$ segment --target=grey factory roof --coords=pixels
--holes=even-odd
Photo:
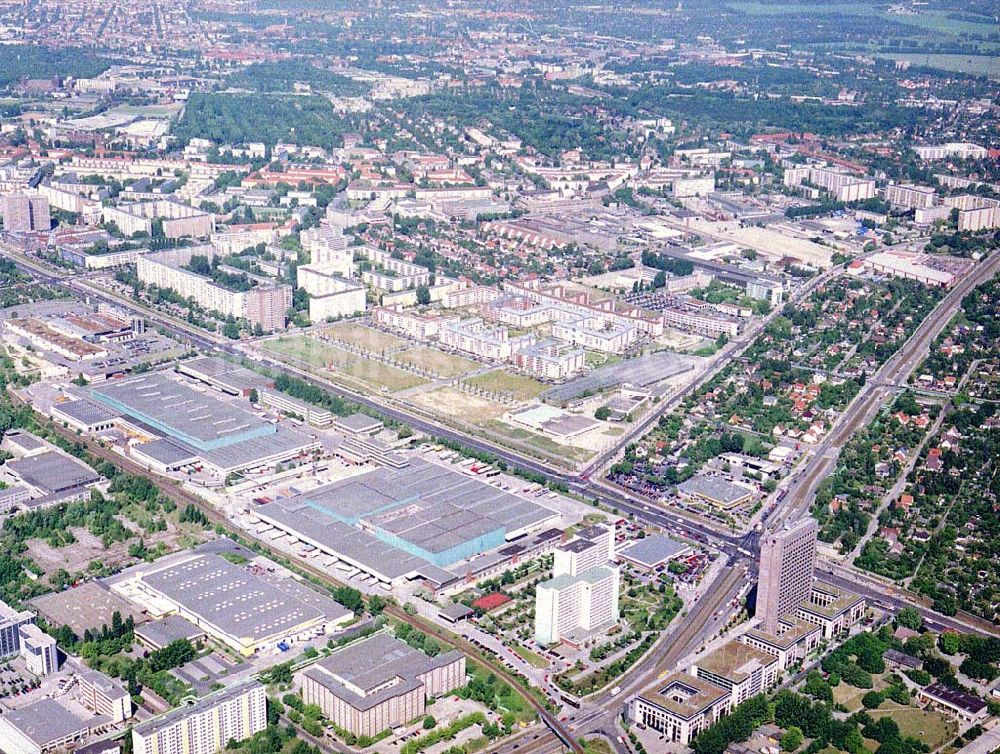
[[[682,493],[703,497],[727,505],[732,504],[752,493],[752,489],[743,485],[735,484],[724,479],[716,477],[710,477],[699,474],[681,483],[678,488]]]
[[[359,642],[335,651],[305,672],[307,676],[356,709],[365,710],[422,686],[417,676],[451,664],[462,657],[461,652],[451,651],[431,658],[386,633],[379,633]],[[401,682],[386,688],[379,688],[394,678],[399,678]],[[361,695],[344,684],[349,684],[365,693]]]
[[[261,578],[217,555],[199,554],[187,559],[147,573],[142,577],[144,583],[205,623],[212,625],[228,636],[263,641],[308,622],[321,620],[325,613],[317,607],[306,603]]]
[[[59,451],[54,450],[7,462],[7,469],[24,482],[47,493],[53,493],[97,482],[101,477],[92,468],[80,461]]]
[[[382,428],[383,424],[380,420],[360,413],[357,413],[342,417],[336,417],[333,422],[335,428],[354,433],[372,434]]]
[[[54,410],[74,420],[80,425],[87,426],[108,422],[120,416],[119,412],[114,411],[108,407],[88,400],[73,400],[52,406]]]
[[[256,511],[258,515],[391,579],[417,571],[426,574],[430,559],[418,552],[445,554],[468,543],[489,542],[498,547],[504,538],[556,516],[553,511],[452,470],[415,458],[411,466],[401,469],[379,468],[291,498],[264,505]],[[470,546],[456,561],[491,548]],[[440,562],[436,578],[448,575],[440,569],[451,564]]]
[[[252,370],[229,362],[219,357],[205,356],[188,360],[180,363],[177,368],[179,372],[189,375],[236,393],[256,389],[261,390],[273,384],[273,380]]]
[[[44,698],[30,705],[7,712],[2,717],[13,727],[40,748],[46,749],[52,742],[88,731],[92,724],[99,724],[103,719],[84,720],[52,699]],[[107,721],[106,716],[103,721]]]
[[[177,707],[160,716],[148,719],[134,726],[133,731],[142,735],[148,735],[166,726],[189,717],[201,714],[210,709],[231,699],[238,698],[252,688],[260,686],[260,682],[256,680],[248,680],[229,687],[208,695],[197,700],[194,704]]]
[[[168,466],[179,464],[193,460],[197,457],[197,451],[181,443],[165,438],[161,438],[134,447],[132,452]]]
[[[644,567],[649,568],[655,567],[690,550],[689,546],[664,535],[652,535],[636,541],[621,551],[621,556]]]
[[[84,669],[79,672],[80,678],[86,681],[103,692],[110,699],[118,699],[130,696],[125,687],[115,680],[100,671],[93,669]]]
[[[158,372],[151,372],[91,388],[91,395],[97,400],[176,439],[183,441],[201,450],[208,450],[238,442],[250,436],[273,433],[274,427],[249,411],[205,393],[201,393]]]
[[[168,615],[158,620],[152,621],[135,628],[135,636],[155,648],[164,647],[174,641],[184,639],[194,641],[206,635],[204,631],[179,615]]]
[[[2,437],[10,443],[14,444],[24,452],[30,452],[45,447],[45,442],[28,432],[20,430],[15,430],[8,433]]]

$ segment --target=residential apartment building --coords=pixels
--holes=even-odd
[[[114,223],[124,235],[132,235],[143,231],[152,237],[156,223],[162,225],[162,234],[167,238],[196,237],[200,238],[209,236],[214,232],[215,224],[214,215],[170,199],[102,208],[102,220],[106,223]]]
[[[675,300],[661,310],[663,325],[684,331],[711,337],[722,335],[732,338],[739,334],[741,327],[740,319],[722,313],[709,303],[687,298]]]
[[[499,289],[489,286],[477,285],[450,291],[443,296],[441,303],[444,308],[459,308],[489,304],[504,295]]]
[[[9,232],[47,231],[52,229],[49,208],[49,201],[46,197],[21,193],[15,193],[0,198],[0,209],[2,207],[3,229]]]
[[[989,153],[986,148],[975,144],[964,142],[950,142],[945,144],[915,146],[914,150],[919,157],[924,160],[939,160],[951,158],[964,159],[983,159]]]
[[[850,202],[872,198],[876,195],[875,183],[873,179],[859,177],[854,174],[831,168],[812,166],[801,166],[785,168],[783,181],[785,186],[792,187],[797,187],[808,184],[826,192],[839,202]]]
[[[252,278],[255,284],[247,291],[232,290],[216,283],[211,279],[185,268],[195,255],[204,255],[210,260],[215,256],[214,247],[207,245],[166,250],[142,256],[137,260],[137,274],[142,284],[171,289],[186,298],[191,298],[202,307],[219,313],[249,320],[253,324],[259,324],[266,332],[284,328],[286,310],[292,306],[292,287],[286,284],[274,282],[259,278]]]
[[[372,312],[373,319],[376,324],[413,339],[425,341],[438,337],[442,327],[458,323],[460,319],[456,316],[429,316],[413,310],[408,310],[400,305],[375,307]]]
[[[599,524],[580,531],[574,539],[554,550],[553,578],[536,586],[535,637],[539,644],[546,645],[562,641],[577,647],[588,637],[617,623],[619,616],[620,575],[618,569],[609,563],[613,557],[614,529]]]
[[[937,195],[933,188],[907,184],[890,184],[884,188],[884,197],[886,202],[895,208],[905,210],[931,207],[936,203]]]
[[[563,380],[585,368],[586,354],[582,348],[575,348],[553,340],[547,340],[527,347],[513,354],[512,361],[516,367],[534,376],[548,380]]]
[[[506,327],[488,325],[480,318],[469,318],[446,324],[440,328],[438,335],[440,345],[483,359],[493,361],[507,361],[521,348],[534,343],[534,337],[530,335],[511,338]]]
[[[309,318],[314,322],[345,316],[350,316],[365,311],[367,304],[367,298],[365,286],[341,276],[342,267],[336,263],[323,262],[301,265],[296,270],[297,285],[309,293]]]
[[[132,736],[134,754],[214,754],[223,749],[230,740],[241,741],[265,729],[267,724],[265,687],[255,680],[250,680],[201,698],[192,705],[176,708],[161,716],[144,721],[133,728]]]
[[[976,231],[996,228],[1000,227],[1000,200],[972,195],[962,195],[947,198],[943,200],[944,205],[948,207],[958,209],[958,229],[962,231]]]
[[[766,533],[761,541],[756,616],[762,619],[764,630],[773,633],[778,631],[780,618],[791,614],[809,597],[812,584],[816,553],[817,524],[813,518],[807,517],[796,524],[778,531]]]
[[[349,239],[340,228],[327,226],[305,229],[300,233],[302,247],[310,254],[310,263],[314,265],[322,265],[342,277],[351,277],[354,268],[353,257],[353,252],[349,247]]]

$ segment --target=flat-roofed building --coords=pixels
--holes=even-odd
[[[124,235],[130,236],[142,231],[153,237],[155,226],[161,226],[163,235],[167,238],[196,237],[208,237],[215,229],[214,215],[170,199],[160,200],[102,208],[102,220],[107,223],[114,222]]]
[[[20,650],[21,637],[20,629],[33,623],[35,619],[35,614],[27,610],[17,611],[0,600],[0,658],[7,657],[18,654]]]
[[[408,722],[424,714],[427,699],[442,695],[466,683],[466,658],[460,652],[451,651],[432,658],[385,633],[379,633],[339,649],[301,673],[303,700],[308,704],[316,704],[334,724],[355,735],[373,737],[385,730]]]
[[[815,520],[808,516],[793,526],[764,534],[761,543],[756,611],[756,616],[762,620],[764,630],[770,633],[778,633],[780,619],[793,613],[810,595],[815,564],[817,527]]]
[[[51,223],[49,207],[49,200],[43,196],[15,193],[0,198],[0,209],[3,219],[4,229],[9,232],[47,231],[51,229]]]
[[[38,677],[46,676],[57,671],[59,667],[57,641],[32,622],[19,627],[20,639],[20,655],[23,660],[28,671]]]
[[[115,724],[120,723],[132,716],[132,701],[127,689],[118,682],[97,670],[87,669],[77,674],[78,691],[76,696],[82,705],[96,714],[106,716]]]
[[[933,188],[908,184],[889,184],[884,188],[885,201],[895,208],[903,210],[928,208],[935,205],[937,196]]]
[[[867,604],[863,597],[822,582],[814,582],[807,599],[798,606],[795,612],[797,617],[820,626],[823,631],[823,638],[828,640],[856,625],[865,615]]]
[[[744,633],[740,638],[743,643],[777,657],[779,670],[783,670],[795,662],[804,658],[807,654],[818,646],[822,637],[822,627],[799,618],[779,618],[777,631],[769,632],[761,628],[753,628]]]
[[[734,640],[698,659],[690,668],[691,675],[714,684],[730,693],[733,708],[755,695],[767,690],[777,683],[779,671],[778,658],[753,646]]]
[[[90,734],[93,721],[82,718],[52,698],[44,698],[23,707],[5,712],[0,718],[0,750],[6,754],[36,754],[68,748],[75,742],[82,740]],[[98,717],[97,723],[104,722]]]
[[[915,146],[914,150],[919,157],[924,160],[938,160],[951,158],[966,159],[981,159],[986,157],[988,150],[984,147],[969,142],[950,142],[941,144]]]
[[[352,612],[327,598],[322,605],[301,599],[295,592],[284,589],[282,581],[268,581],[218,555],[209,553],[184,553],[178,557],[169,556],[162,561],[132,568],[111,586],[113,590],[135,603],[142,605],[153,618],[177,614],[204,631],[211,637],[245,656],[250,656],[264,648],[317,637],[353,618]]]
[[[710,477],[703,474],[698,474],[678,485],[678,490],[683,494],[712,504],[725,510],[731,509],[748,502],[754,497],[754,489],[742,483],[733,482],[717,477]]]
[[[146,720],[136,725],[131,732],[134,754],[213,754],[223,749],[230,740],[241,741],[265,729],[267,725],[265,688],[256,679],[238,684],[197,700],[194,704],[174,709],[161,716]]]
[[[682,673],[673,673],[658,683],[655,689],[644,691],[629,704],[629,717],[634,722],[664,734],[667,741],[687,746],[699,734],[729,712],[731,708],[731,694],[713,683]]]

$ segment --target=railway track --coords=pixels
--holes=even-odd
[[[246,540],[252,540],[263,552],[279,561],[289,562],[287,554],[276,550],[268,544],[243,531],[235,529],[230,521],[199,496],[175,484],[174,480],[161,476],[114,452],[92,439],[80,436],[50,420],[36,415],[40,422],[71,443],[83,445],[91,454],[129,473],[149,479],[165,495],[176,503],[184,505],[192,504],[204,514],[209,522]],[[503,680],[519,693],[547,727],[552,737],[565,743],[567,749],[582,754],[583,749],[566,728],[536,697],[524,688],[519,678],[505,668],[488,661],[481,651],[465,638],[456,635],[422,617],[411,615],[396,605],[390,605],[385,608],[387,614],[435,638],[449,647],[463,652],[468,660],[479,665]],[[327,586],[338,587],[346,585],[332,577],[325,571],[307,562],[292,561],[295,569],[305,573]]]

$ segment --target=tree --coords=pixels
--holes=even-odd
[[[436,719],[431,715],[427,715],[423,721],[423,729],[430,730],[436,727],[437,723]]]
[[[603,421],[608,419],[611,414],[611,409],[607,406],[601,406],[597,408],[594,415],[595,419]]]
[[[259,403],[259,394],[256,388],[252,388],[249,394],[249,401],[254,404]]]
[[[960,639],[958,634],[951,632],[947,632],[940,635],[938,642],[938,647],[942,653],[949,655],[953,655],[960,650]]]
[[[803,742],[804,736],[800,728],[792,725],[780,739],[781,747],[784,751],[793,751],[799,748]]]
[[[862,698],[862,704],[867,709],[877,709],[884,699],[883,696],[880,692],[874,691],[868,691]]]
[[[416,302],[420,305],[427,305],[431,303],[431,298],[429,288],[425,285],[421,285],[416,288]]]
[[[896,621],[897,625],[916,630],[920,630],[923,625],[923,618],[917,609],[913,607],[907,606],[900,609],[896,616]]]

